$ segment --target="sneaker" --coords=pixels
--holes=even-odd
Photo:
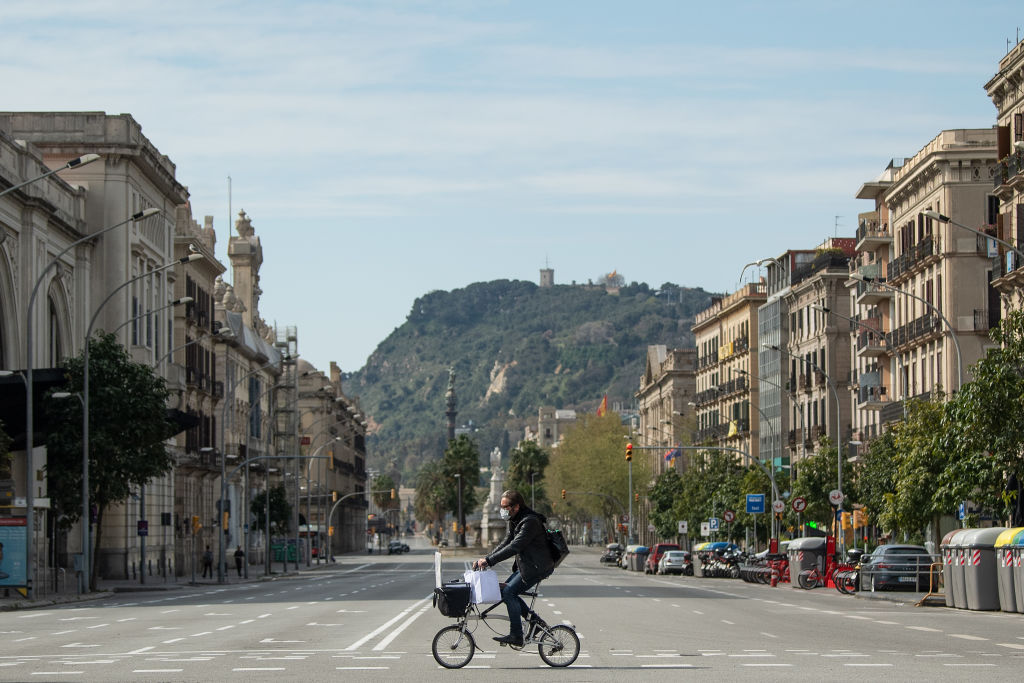
[[[522,635],[516,636],[511,634],[507,636],[495,637],[492,639],[502,645],[523,646],[524,644],[524,639]]]

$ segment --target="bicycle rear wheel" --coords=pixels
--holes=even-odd
[[[798,581],[801,588],[807,590],[808,590],[818,587],[818,578],[816,573],[811,570],[802,570],[798,576]]]
[[[551,667],[566,667],[570,665],[577,659],[580,649],[579,638],[573,629],[564,625],[557,625],[549,628],[542,636],[538,649],[541,659]]]
[[[442,666],[449,669],[459,669],[469,663],[473,656],[475,649],[475,645],[470,634],[464,631],[462,627],[457,625],[453,625],[444,628],[437,632],[432,643],[432,653],[436,661]]]

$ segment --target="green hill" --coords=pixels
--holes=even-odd
[[[531,282],[498,280],[451,291],[434,291],[416,300],[405,322],[377,347],[364,368],[346,377],[345,392],[357,396],[371,423],[368,445],[372,467],[386,467],[391,461],[407,476],[415,472],[423,461],[438,457],[444,450],[446,429],[445,400],[449,367],[455,367],[459,426],[470,425],[483,457],[496,445],[506,453],[521,435],[524,425],[535,420],[541,405],[595,411],[602,397],[629,405],[640,381],[647,345],[692,346],[691,327],[695,314],[710,305],[712,295],[700,289],[683,288],[667,283],[656,292],[645,284],[630,284],[611,294],[599,286],[558,285],[544,289]]]

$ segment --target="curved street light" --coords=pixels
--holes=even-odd
[[[128,223],[143,220],[159,213],[159,209],[151,207],[133,214],[128,218],[118,222],[101,230],[82,237],[72,242],[54,257],[43,269],[37,278],[31,291],[26,309],[26,463],[26,525],[27,529],[26,546],[26,597],[30,600],[34,599],[34,589],[33,584],[35,559],[34,536],[35,523],[34,516],[34,424],[33,333],[32,316],[35,300],[43,280],[49,271],[57,266],[63,256],[75,247]]]
[[[0,192],[0,198],[25,186],[38,181],[65,170],[83,166],[101,158],[99,154],[89,153],[71,160],[58,168],[50,170],[43,174],[10,187]]]

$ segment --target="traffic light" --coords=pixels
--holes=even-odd
[[[633,448],[633,443],[627,443],[626,445],[625,458],[627,462],[631,462],[632,458]]]
[[[390,496],[391,500],[394,500],[396,497],[396,489],[394,488],[393,487],[390,491]]]
[[[337,502],[338,498],[338,493],[336,490],[332,490],[332,502]]]
[[[635,502],[639,502],[639,493],[635,493],[634,496],[634,498]]]
[[[458,532],[458,523],[457,521],[453,521],[452,524],[452,531],[454,532]]]
[[[561,497],[564,501],[566,498],[566,489],[562,489],[561,492]]]
[[[191,517],[192,527],[192,531],[194,535],[199,533],[202,527],[202,525],[200,521],[200,517],[198,515],[194,515]]]
[[[334,526],[329,526],[328,531],[328,535],[329,537],[333,537],[334,533]]]
[[[222,514],[222,521],[221,525],[223,530],[226,534],[228,532],[229,524],[229,517],[230,513],[226,510]]]

